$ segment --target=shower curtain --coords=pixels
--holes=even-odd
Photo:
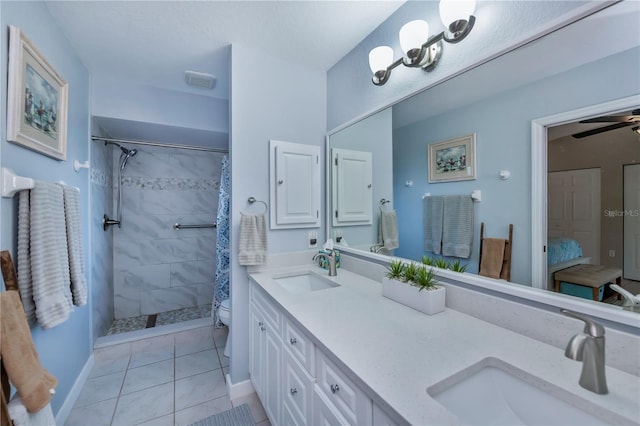
[[[217,260],[215,280],[214,300],[212,306],[212,314],[215,328],[220,328],[222,324],[218,317],[218,308],[223,300],[229,298],[229,208],[230,180],[229,161],[227,155],[222,158],[222,165],[217,216],[217,233],[216,256]]]

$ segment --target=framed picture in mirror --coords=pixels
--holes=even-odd
[[[10,25],[8,79],[7,140],[58,160],[66,160],[67,130],[67,112],[68,84],[55,70],[17,27]]]
[[[428,175],[429,183],[449,182],[453,181],[476,180],[476,137],[475,133],[469,135],[428,145]]]

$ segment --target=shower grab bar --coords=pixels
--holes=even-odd
[[[173,228],[177,230],[184,229],[205,228],[217,228],[217,224],[215,221],[214,223],[202,224],[194,224],[186,225],[178,223],[173,224]]]

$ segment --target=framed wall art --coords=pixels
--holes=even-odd
[[[476,133],[466,136],[450,140],[435,143],[428,145],[428,178],[430,183],[472,180],[476,180]]]
[[[53,68],[25,36],[18,27],[10,26],[9,50],[7,124],[7,140],[58,160],[66,160],[67,133],[68,84]]]

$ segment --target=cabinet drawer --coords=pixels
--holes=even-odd
[[[280,310],[270,299],[266,294],[255,282],[251,281],[250,292],[250,300],[264,315],[264,319],[270,322],[272,327],[279,332],[282,327],[281,322],[282,322]]]
[[[282,401],[283,405],[283,423],[286,425],[312,425],[313,379],[299,363],[289,351],[285,350],[283,354],[283,360],[284,364],[283,371]]]
[[[360,425],[371,424],[372,420],[372,400],[363,392],[334,364],[326,357],[322,351],[316,349],[316,364],[317,384],[327,398],[340,412],[349,423],[353,425]]]
[[[315,346],[311,340],[292,323],[289,319],[284,319],[283,337],[284,343],[294,357],[307,371],[312,377],[315,377]]]
[[[315,384],[313,394],[313,426],[335,426],[348,425],[350,424],[337,410],[328,400],[323,391]]]

